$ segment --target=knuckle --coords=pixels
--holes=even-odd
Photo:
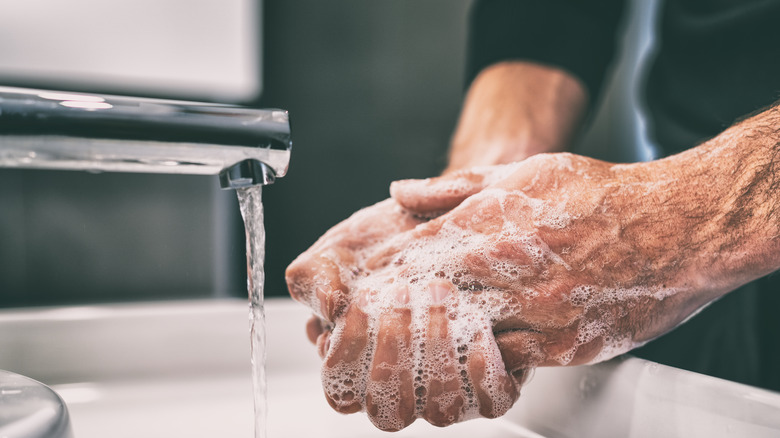
[[[334,321],[338,318],[343,315],[349,303],[348,295],[341,289],[330,289],[318,288],[317,295],[320,300],[320,310],[323,316],[330,321]]]

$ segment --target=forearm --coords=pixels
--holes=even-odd
[[[780,107],[774,106],[731,127],[716,137],[689,151],[647,165],[655,180],[662,183],[670,178],[676,179],[677,189],[669,192],[669,197],[650,200],[669,212],[661,217],[678,217],[681,223],[671,227],[692,230],[681,241],[680,254],[688,253],[689,260],[679,262],[689,264],[690,286],[701,294],[703,300],[711,300],[748,282],[770,273],[780,268],[780,159]]]
[[[527,62],[504,62],[486,68],[474,81],[468,91],[452,141],[449,164],[445,173],[470,167],[508,163],[522,160],[536,153],[565,151],[578,130],[587,107],[587,96],[584,86],[570,74],[558,69]]]
[[[693,151],[686,159],[691,162],[697,161],[704,165],[708,162],[716,163],[706,176],[719,186],[720,198],[719,209],[711,220],[713,242],[709,249],[713,253],[708,258],[712,259],[710,273],[714,287],[730,290],[780,268],[780,186],[780,106],[775,106],[737,124],[705,144],[701,151]]]

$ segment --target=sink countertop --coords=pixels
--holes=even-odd
[[[52,386],[69,405],[75,437],[173,437],[252,436],[253,414],[249,361],[248,306],[245,300],[202,300],[192,301],[9,310],[0,310],[0,368],[22,374]],[[596,366],[539,369],[508,414],[498,420],[474,420],[441,429],[420,420],[394,436],[403,437],[610,437],[704,437],[723,436],[780,437],[780,394],[684,371],[625,356]],[[266,301],[269,408],[268,437],[357,437],[390,436],[374,428],[363,414],[343,416],[331,410],[321,392],[319,376],[319,358],[305,336],[304,325],[310,313],[304,307],[287,299],[270,299]]]

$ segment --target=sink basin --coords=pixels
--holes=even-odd
[[[72,434],[68,412],[61,398],[53,391],[41,383],[20,375],[0,370],[0,437],[7,438],[71,438]]]
[[[107,437],[251,437],[253,433],[253,407],[249,361],[248,308],[244,300],[195,301],[0,311],[0,367],[49,384],[67,403],[75,438]],[[495,420],[473,420],[446,428],[436,428],[420,420],[393,436],[404,437],[702,437],[727,436],[780,437],[780,394],[667,367],[631,357],[624,357],[594,366],[539,369],[518,402],[506,416]],[[310,313],[303,306],[286,299],[269,299],[267,305],[268,437],[386,437],[390,434],[375,429],[364,414],[340,415],[329,408],[320,389],[319,359],[304,335],[304,324]]]

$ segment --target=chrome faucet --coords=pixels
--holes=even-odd
[[[0,87],[0,167],[83,170],[97,172],[136,172],[186,174],[219,174],[220,187],[236,189],[260,184],[265,185],[286,174],[292,145],[288,112],[275,109],[255,109],[226,105],[167,100]]]

